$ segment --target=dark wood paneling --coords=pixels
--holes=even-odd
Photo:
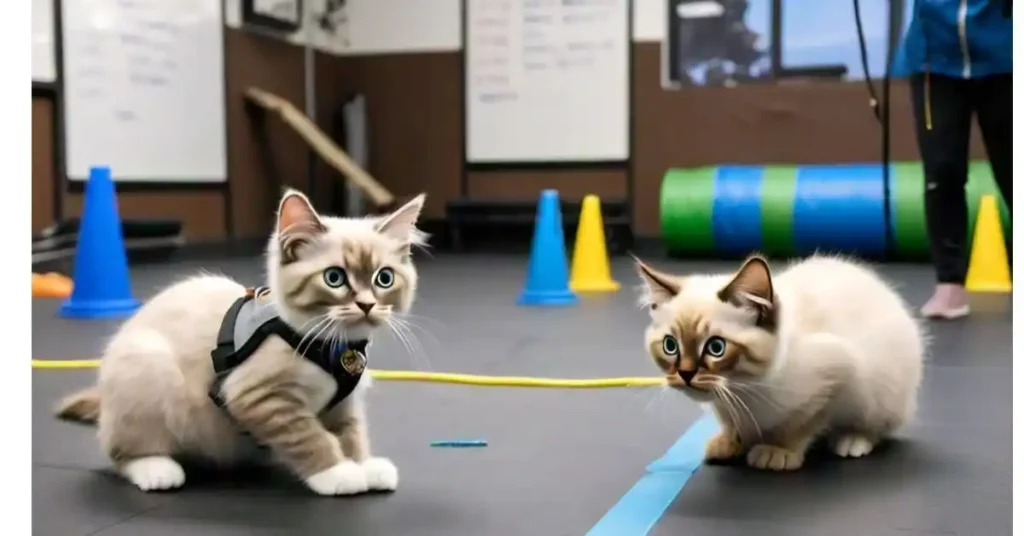
[[[32,97],[32,131],[31,135],[32,153],[32,202],[31,206],[32,232],[36,233],[54,222],[56,218],[54,211],[54,193],[57,187],[54,165],[53,150],[53,102],[50,98],[42,97]]]
[[[469,193],[471,197],[490,200],[535,200],[543,189],[558,189],[561,198],[567,200],[579,200],[586,195],[594,194],[603,199],[616,200],[626,199],[626,171],[612,170],[552,170],[550,171],[504,171],[470,172],[469,177]]]
[[[333,115],[351,93],[361,93],[366,97],[369,143],[369,172],[398,197],[407,197],[422,192],[429,193],[424,215],[430,218],[443,216],[446,203],[457,196],[461,164],[461,57],[458,52],[344,57],[319,55],[317,63],[317,89],[318,121],[323,127],[332,128]],[[338,175],[324,170],[322,180],[338,180]]]
[[[117,200],[119,214],[124,219],[154,220],[165,219],[182,221],[184,236],[191,242],[209,242],[225,240],[223,197],[220,192],[212,191],[178,192],[170,191],[138,192],[119,192]],[[78,193],[70,193],[65,196],[66,217],[77,217],[81,215],[83,195]]]
[[[276,189],[260,155],[260,146],[244,108],[244,93],[247,88],[254,86],[276,94],[292,103],[301,110],[304,106],[303,49],[294,45],[241,30],[226,30],[226,79],[229,178],[231,182],[233,219],[236,236],[245,238],[264,235],[269,232],[279,193]],[[276,162],[286,184],[304,188],[306,183],[306,162],[307,149],[303,140],[277,117],[269,114],[267,121],[270,142]]]
[[[635,139],[633,161],[636,184],[635,221],[637,234],[654,235],[658,233],[658,201],[661,179],[668,168],[732,163],[755,164],[788,163],[792,164],[876,162],[881,158],[881,128],[869,106],[869,98],[864,82],[837,83],[815,82],[805,84],[753,85],[730,88],[702,88],[674,91],[662,90],[660,83],[660,43],[634,44]],[[891,111],[892,159],[897,160],[919,160],[914,138],[908,88],[905,82],[893,81]],[[977,157],[984,154],[976,139],[972,151]]]

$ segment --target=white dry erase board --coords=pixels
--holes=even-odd
[[[36,82],[53,83],[57,77],[55,53],[55,35],[54,0],[32,0],[32,80]]]
[[[629,155],[629,92],[630,0],[466,0],[466,61],[467,159],[470,163],[589,162],[626,160]]]
[[[109,166],[118,182],[223,182],[227,180],[222,2],[210,0],[62,0],[63,63],[66,171],[71,180],[85,180],[90,166]]]

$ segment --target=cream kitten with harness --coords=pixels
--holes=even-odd
[[[862,457],[913,416],[922,375],[924,340],[920,327],[901,298],[873,272],[854,263],[833,257],[815,256],[794,264],[773,277],[765,259],[755,256],[747,260],[736,274],[676,276],[660,272],[637,260],[637,269],[645,285],[644,303],[649,306],[652,320],[644,335],[647,350],[666,377],[666,383],[696,401],[711,404],[722,428],[706,445],[706,460],[725,460],[743,456],[751,467],[773,470],[794,470],[802,467],[806,450],[817,437],[826,435],[835,453],[842,457]]]
[[[366,353],[369,340],[394,315],[409,310],[417,289],[417,272],[410,259],[410,246],[424,244],[427,237],[415,228],[425,198],[422,194],[386,217],[354,219],[319,216],[304,195],[289,190],[280,203],[277,224],[267,248],[268,289],[251,290],[224,276],[199,275],[168,287],[147,302],[113,337],[101,358],[98,385],[64,399],[56,410],[60,418],[98,423],[98,439],[120,473],[142,490],[174,489],[184,485],[186,473],[174,457],[195,456],[220,464],[230,464],[252,450],[253,444],[264,446],[318,495],[344,495],[397,488],[399,474],[390,460],[371,456],[364,403]]]

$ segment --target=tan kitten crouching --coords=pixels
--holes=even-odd
[[[232,464],[261,445],[320,495],[342,495],[397,488],[398,472],[389,460],[371,455],[363,396],[370,380],[365,368],[373,335],[411,307],[419,279],[410,255],[411,245],[424,245],[426,237],[414,227],[425,200],[422,194],[386,217],[337,218],[318,215],[303,194],[289,190],[280,203],[277,224],[267,248],[267,288],[252,290],[224,276],[200,275],[169,286],[146,303],[113,337],[102,356],[97,385],[65,398],[55,411],[60,418],[98,423],[99,442],[122,475],[142,490],[174,489],[185,483],[185,472],[175,457],[196,457],[219,464]]]
[[[924,343],[922,330],[901,298],[874,272],[853,262],[829,256],[814,256],[796,263],[773,277],[765,259],[754,255],[734,274],[677,276],[661,272],[637,260],[637,268],[644,285],[643,303],[650,308],[651,322],[645,331],[645,347],[665,376],[667,385],[712,408],[722,428],[706,445],[706,460],[725,460],[745,455],[747,464],[758,469],[795,470],[802,466],[807,449],[818,436],[827,436],[833,452],[842,457],[862,457],[913,416],[922,375]]]

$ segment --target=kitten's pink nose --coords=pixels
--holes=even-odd
[[[366,314],[368,315],[371,310],[375,304],[373,303],[355,302],[356,306]]]

